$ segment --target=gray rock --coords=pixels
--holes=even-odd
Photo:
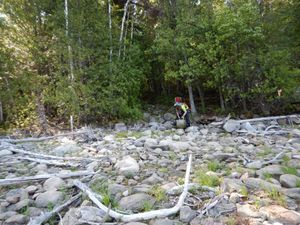
[[[25,200],[22,200],[15,204],[13,204],[7,207],[8,210],[11,211],[18,211],[23,208],[29,206],[31,203],[32,205],[32,200],[27,199],[23,199]]]
[[[300,169],[300,160],[298,159],[292,159],[288,162],[288,166],[291,167],[295,168]]]
[[[162,146],[168,146],[168,147],[170,151],[179,152],[187,150],[192,146],[187,142],[178,142],[170,140],[163,140],[161,141],[160,141],[159,145]]]
[[[144,180],[143,181],[142,183],[144,184],[148,184],[152,185],[162,182],[164,179],[160,177],[155,173],[152,174],[152,175]]]
[[[143,210],[144,206],[145,203],[150,204],[148,205],[153,206],[155,202],[154,198],[147,194],[143,193],[138,193],[125,197],[124,197],[120,200],[119,205],[121,209],[126,210],[138,211]]]
[[[180,208],[180,221],[184,223],[189,223],[192,219],[196,217],[196,211],[192,210],[189,206],[184,206]]]
[[[126,191],[127,189],[128,188],[123,185],[117,184],[109,184],[108,187],[108,193],[112,196],[116,196],[114,195],[120,194]]]
[[[28,199],[28,192],[24,189],[12,189],[14,190],[10,190],[6,195],[6,201],[10,203],[16,203],[21,200]]]
[[[120,173],[127,177],[136,175],[139,171],[139,165],[135,159],[129,156],[125,156],[122,160],[118,161],[117,162],[115,166]]]
[[[25,189],[28,193],[29,194],[34,194],[38,189],[38,187],[34,185],[31,185],[25,188]]]
[[[58,177],[53,177],[48,179],[44,182],[43,187],[46,191],[52,191],[57,190],[66,186],[66,184],[64,180]]]
[[[299,213],[294,212],[296,211],[286,209],[281,206],[275,205],[269,205],[271,206],[266,206],[261,208],[260,211],[263,214],[267,217],[270,222],[279,222],[284,224],[295,225],[299,225],[300,221],[300,217]]]
[[[131,222],[129,223],[124,224],[126,225],[146,225],[148,224],[137,222]]]
[[[190,133],[194,133],[198,132],[198,127],[196,126],[191,126],[187,128],[186,127],[185,132]]]
[[[57,156],[64,156],[66,154],[71,154],[76,153],[81,151],[82,149],[74,143],[70,143],[68,144],[64,144],[55,148],[53,151]]]
[[[256,208],[251,205],[247,204],[243,205],[238,204],[236,205],[237,207],[237,214],[242,217],[248,217],[259,218],[261,217],[261,213],[260,213],[254,209]]]
[[[298,200],[300,200],[300,188],[290,188],[285,190],[284,189],[284,194],[291,198]]]
[[[6,211],[8,212],[4,212],[0,214],[0,221],[6,220],[7,219],[15,215],[17,215],[17,212],[13,211]]]
[[[247,131],[247,132],[254,133],[256,132],[256,128],[252,126],[249,122],[245,122],[247,123],[242,123],[241,125],[241,129],[243,129]]]
[[[165,113],[167,114],[164,114],[163,118],[165,119],[163,120],[170,121],[174,121],[176,117],[174,114],[170,113]]]
[[[163,219],[158,219],[150,222],[150,225],[174,225],[174,222],[171,220],[167,218]]]
[[[114,128],[117,132],[126,131],[127,131],[127,126],[123,123],[116,123],[114,127]]]
[[[63,201],[64,197],[63,193],[58,191],[49,191],[42,193],[38,195],[35,201],[36,206],[39,207],[46,207],[50,205],[48,204],[52,204],[55,205],[62,201]]]
[[[35,207],[29,207],[28,209],[28,213],[29,217],[35,217],[40,215],[44,212],[40,209]]]
[[[248,168],[253,169],[261,169],[263,165],[262,161],[254,161],[249,163],[245,166]]]
[[[239,130],[241,126],[240,123],[234,120],[229,120],[224,124],[223,129],[227,132],[231,132]]]
[[[80,214],[78,213],[78,209],[76,208],[71,208],[64,216],[62,220],[62,224],[65,225],[77,225],[78,223],[79,218],[80,220]]]
[[[261,189],[270,191],[274,190],[281,191],[281,187],[279,186],[266,181],[259,178],[248,178],[244,180],[245,184],[248,188],[257,190],[261,190]]]
[[[7,155],[11,155],[14,153],[8,150],[1,150],[0,153],[0,157],[7,156]]]
[[[285,174],[280,176],[280,182],[283,187],[292,188],[294,188],[298,185],[296,184],[300,184],[300,178],[297,176],[290,174]]]
[[[27,216],[19,214],[15,215],[14,215],[7,219],[5,222],[6,225],[10,225],[25,224],[29,221],[29,218]]]
[[[98,208],[91,206],[84,206],[79,208],[79,211],[81,215],[81,219],[85,221],[88,221],[96,223],[101,223],[104,221],[102,220],[105,215],[105,212],[100,210]]]
[[[267,166],[257,171],[256,170],[256,174],[261,178],[265,178],[264,177],[265,174],[269,174],[275,176],[279,176],[285,173],[283,172],[282,167],[283,166],[277,165],[270,165],[268,166]]]

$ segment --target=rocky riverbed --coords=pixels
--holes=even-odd
[[[0,151],[0,224],[26,224],[52,210],[80,192],[74,185],[75,178],[86,184],[109,209],[119,212],[129,214],[173,207],[177,202],[182,190],[178,186],[183,185],[188,157],[192,154],[191,187],[182,207],[178,213],[169,217],[128,223],[118,221],[102,211],[84,194],[60,212],[56,213],[44,223],[69,225],[80,224],[175,225],[183,224],[198,225],[245,224],[258,225],[281,224],[300,225],[300,127],[296,123],[290,124],[281,119],[280,126],[287,132],[280,132],[267,135],[262,132],[239,132],[227,133],[222,127],[210,124],[193,126],[186,129],[174,129],[172,125],[173,115],[169,114],[155,118],[145,113],[145,121],[128,127],[122,123],[116,124],[113,129],[82,129],[82,133],[74,137],[64,136],[42,141],[14,143],[1,140]],[[270,125],[268,121],[251,125],[264,131]],[[33,177],[38,178],[33,180],[17,179],[21,177]],[[84,175],[75,176],[78,171],[85,171]],[[71,177],[63,176],[67,174],[75,174]],[[278,130],[279,124],[273,128]],[[271,121],[276,125],[277,121]]]

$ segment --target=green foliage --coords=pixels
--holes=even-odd
[[[150,211],[154,208],[153,207],[152,203],[148,201],[144,201],[143,204],[143,211],[145,212]]]
[[[216,161],[211,161],[207,164],[208,170],[215,172],[223,167],[222,166],[220,163],[221,162],[219,162],[215,160]]]
[[[155,185],[151,188],[150,193],[153,197],[154,196],[157,202],[165,201],[167,198],[166,193],[167,192],[158,185]]]
[[[300,188],[300,180],[299,178],[296,182],[296,188]]]
[[[93,182],[92,183],[90,187],[94,192],[100,194],[102,197],[102,203],[108,207],[116,208],[118,205],[118,203],[113,199],[108,191],[108,182],[106,180],[102,180],[100,179]]]
[[[261,157],[267,156],[268,155],[272,153],[273,152],[271,148],[267,146],[263,146],[261,150],[262,151],[260,151],[256,154]]]
[[[246,186],[242,186],[240,190],[240,193],[246,197],[248,197],[248,190]]]
[[[220,180],[217,176],[213,175],[209,175],[205,174],[205,172],[201,170],[197,170],[199,171],[196,171],[195,175],[196,175],[195,179],[197,183],[200,183],[198,184],[207,186],[211,187],[214,187],[219,185],[220,184]]]
[[[285,166],[287,167],[283,167],[282,170],[284,173],[285,174],[289,174],[296,175],[297,177],[298,173],[297,168],[291,167]]]
[[[268,197],[275,201],[282,206],[285,207],[287,206],[287,204],[285,196],[275,189],[272,189],[267,191]]]

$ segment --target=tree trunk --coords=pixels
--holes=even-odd
[[[191,109],[192,114],[198,113],[197,112],[194,101],[193,93],[191,84],[188,84],[188,90],[190,103]]]
[[[42,133],[47,133],[48,125],[46,117],[44,103],[43,105],[42,98],[42,94],[36,92],[35,95],[36,106],[37,114],[39,119],[39,123],[41,130]]]
[[[69,76],[71,81],[75,80],[74,79],[74,65],[73,61],[72,50],[69,40],[69,29],[68,12],[68,0],[65,0],[65,11],[64,9],[65,17],[65,27],[66,31],[65,29],[66,36],[68,40],[68,54],[69,62],[70,72],[70,76]]]
[[[3,122],[4,118],[3,120],[3,110],[2,103],[0,100],[0,123]]]
[[[122,46],[123,39],[124,29],[125,23],[127,12],[128,7],[130,0],[127,0],[124,6],[124,10],[121,26],[120,36],[119,43],[119,52],[118,56],[120,59]]]
[[[219,92],[220,106],[222,111],[225,111],[225,106],[223,94],[220,86],[219,88]]]
[[[111,0],[108,0],[108,17],[109,33],[109,43],[110,41],[109,55],[110,71],[111,73],[112,71],[112,50],[113,52],[112,47],[113,49],[112,42],[112,21],[111,12],[112,14]]]
[[[200,85],[197,85],[197,88],[201,103],[201,110],[203,114],[205,111],[205,107],[204,94],[202,89]]]

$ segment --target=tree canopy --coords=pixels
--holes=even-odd
[[[124,1],[98,0],[84,1],[76,0],[1,0],[0,5],[0,105],[3,112],[0,121],[3,125],[15,127],[39,126],[46,130],[49,120],[60,122],[67,121],[71,114],[77,124],[97,122],[103,123],[119,119],[125,120],[138,119],[141,115],[141,107],[146,102],[160,100],[167,96],[170,106],[174,96],[180,95],[194,97],[196,103],[192,107],[204,113],[212,110],[241,112],[266,113],[275,113],[279,110],[292,110],[291,101],[299,86],[300,68],[300,3],[296,0],[232,0],[228,1],[212,0],[131,0]]]

